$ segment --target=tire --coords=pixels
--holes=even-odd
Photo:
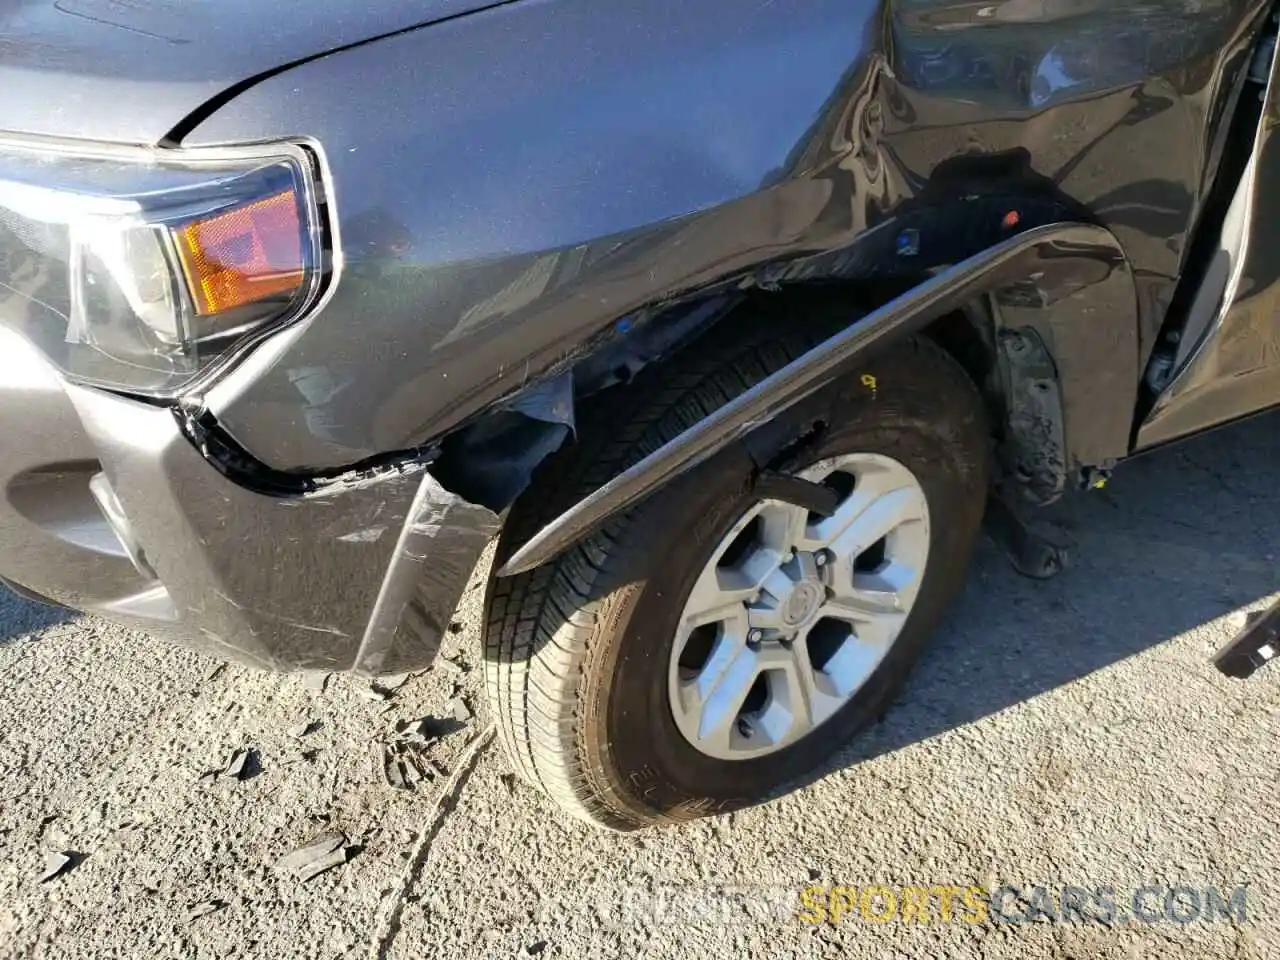
[[[537,570],[490,581],[485,650],[487,688],[502,742],[518,773],[570,813],[596,825],[623,831],[726,812],[767,799],[785,785],[819,768],[858,731],[879,718],[961,586],[982,515],[987,485],[988,432],[981,397],[960,365],[932,341],[916,338],[852,371],[787,414],[798,436],[818,421],[826,426],[784,464],[789,473],[836,454],[869,453],[891,457],[913,472],[929,506],[928,555],[915,600],[889,652],[849,701],[812,733],[762,759],[718,760],[696,750],[677,728],[668,699],[668,667],[686,596],[717,545],[753,503],[754,464],[739,444],[680,477],[620,518]],[[797,333],[795,322],[759,317],[755,323],[722,324],[692,348],[589,407],[601,422],[585,424],[581,442],[548,459],[508,518],[494,568],[551,518],[669,439],[806,350],[821,332]]]

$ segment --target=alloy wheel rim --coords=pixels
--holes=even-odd
[[[772,499],[759,501],[743,514],[717,546],[692,587],[681,614],[669,662],[668,695],[672,716],[685,739],[701,753],[722,760],[751,759],[780,751],[819,728],[853,698],[879,666],[897,640],[915,601],[929,556],[929,507],[919,480],[900,462],[881,454],[858,453],[822,460],[797,475],[835,490],[841,499],[833,516],[822,518],[799,506]]]

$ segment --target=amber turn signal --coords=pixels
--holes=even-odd
[[[174,231],[180,256],[197,315],[206,316],[218,314],[271,297],[292,295],[302,286],[305,272],[302,227],[295,191],[287,190],[226,212],[181,226]]]

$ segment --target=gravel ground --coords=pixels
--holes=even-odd
[[[1217,676],[1207,658],[1280,587],[1280,417],[1271,415],[1127,465],[1107,489],[1062,506],[1051,519],[1077,546],[1073,567],[1051,583],[1024,581],[984,542],[959,607],[886,721],[848,748],[822,777],[765,806],[684,828],[627,835],[601,833],[568,819],[514,777],[492,739],[480,692],[477,625],[483,588],[473,587],[458,613],[456,669],[432,669],[379,700],[356,680],[269,676],[214,662],[88,617],[68,617],[3,596],[0,613],[0,957],[238,957],[629,956],[1060,957],[1280,957],[1280,799],[1274,767],[1280,742],[1280,667],[1243,684]],[[1120,893],[1150,883],[1249,889],[1245,923],[870,923],[855,913],[839,923],[807,924],[798,919],[798,892],[808,884],[1113,885]],[[381,751],[399,721],[447,714],[456,692],[478,713],[426,749],[420,765],[435,776],[407,792],[385,784]],[[338,831],[341,865],[305,882],[277,868],[278,858],[321,833]],[[47,853],[79,854],[60,875],[40,883]],[[240,779],[220,773],[238,748],[252,748]]]

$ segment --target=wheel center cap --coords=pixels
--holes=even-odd
[[[823,591],[817,584],[802,581],[795,584],[781,609],[781,617],[784,623],[792,627],[801,625],[815,614],[823,598]]]

